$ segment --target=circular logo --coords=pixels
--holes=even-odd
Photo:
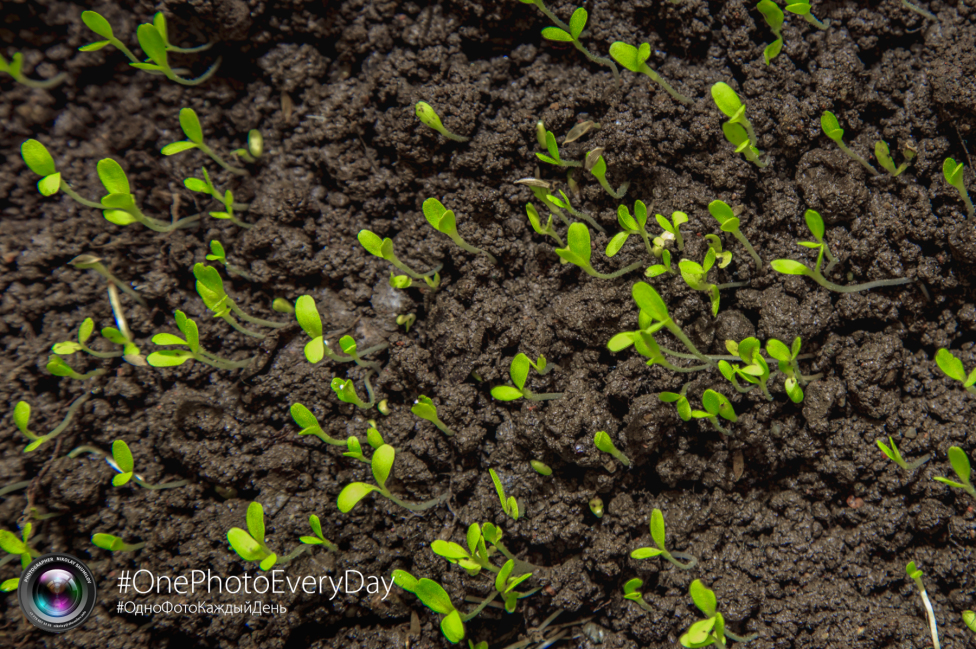
[[[92,572],[82,561],[70,555],[57,553],[44,555],[32,562],[23,573],[18,584],[18,599],[22,610],[31,623],[40,629],[54,633],[60,633],[76,628],[85,622],[94,608],[96,597],[96,586]]]

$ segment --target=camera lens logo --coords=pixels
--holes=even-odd
[[[47,554],[33,561],[23,573],[18,586],[18,600],[25,615],[37,627],[53,633],[60,633],[76,628],[85,622],[94,608],[96,597],[95,581],[89,567],[75,557],[64,554]]]

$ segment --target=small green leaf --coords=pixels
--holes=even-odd
[[[634,73],[640,72],[644,62],[638,57],[638,48],[627,43],[618,41],[611,44],[609,51],[611,57],[623,67]]]
[[[521,398],[524,394],[519,390],[509,386],[498,386],[491,389],[491,394],[494,399],[501,401],[512,401]]]
[[[151,353],[146,359],[148,364],[153,367],[169,367],[178,366],[188,361],[194,359],[191,352],[176,350],[165,350]]]
[[[574,11],[571,17],[569,25],[571,34],[573,40],[577,40],[584,29],[587,22],[588,16],[587,12],[584,8],[580,7]]]
[[[97,533],[92,536],[91,541],[95,546],[108,551],[115,552],[121,550],[124,544],[123,540],[120,538],[109,534]]]
[[[122,473],[128,473],[133,471],[134,467],[133,457],[127,444],[121,440],[115,440],[112,445],[112,451],[113,459]]]
[[[470,558],[469,553],[461,546],[455,543],[438,539],[432,542],[431,549],[434,553],[453,562],[461,559]]]
[[[784,19],[784,13],[773,0],[762,0],[757,4],[757,8],[763,15],[767,24],[776,35],[780,36]],[[779,42],[782,44],[781,37]]]
[[[663,550],[655,548],[639,548],[632,551],[630,557],[636,559],[641,560],[660,556],[664,554]]]
[[[573,36],[561,29],[556,27],[547,27],[542,30],[542,35],[545,39],[554,41],[565,42],[573,42],[574,40]]]
[[[720,200],[714,200],[709,204],[708,209],[711,214],[721,226],[724,226],[728,221],[736,218],[733,210],[728,204]]]
[[[137,29],[137,37],[140,47],[149,58],[160,67],[168,67],[165,42],[158,30],[152,24],[141,24]]]
[[[347,513],[353,509],[364,497],[373,492],[380,490],[376,486],[364,483],[355,482],[345,486],[338,497],[337,501],[338,509],[343,513]]]
[[[595,434],[594,439],[595,446],[601,451],[613,455],[619,453],[609,436],[605,431],[600,431]]]
[[[818,242],[822,242],[825,232],[824,221],[817,211],[807,209],[804,215],[805,220],[807,225],[814,237]]]
[[[53,195],[59,191],[61,184],[61,173],[55,173],[42,178],[37,184],[39,193],[46,197]]]
[[[776,339],[770,339],[767,343],[766,350],[772,358],[788,363],[792,360],[792,354],[785,344]]]
[[[780,54],[783,46],[783,39],[776,39],[764,48],[764,59],[767,66]],[[765,0],[763,1],[772,4],[771,0]]]
[[[29,168],[36,174],[42,176],[48,176],[56,173],[56,167],[53,159],[45,146],[38,141],[33,139],[28,139],[21,146],[22,157]]]
[[[384,257],[383,248],[384,240],[369,230],[361,230],[357,237],[362,246],[370,253],[378,257],[382,258]]]
[[[179,123],[188,140],[198,145],[203,143],[203,135],[201,126],[197,115],[193,109],[184,107],[180,110],[179,117]]]
[[[657,291],[647,283],[643,282],[637,282],[632,289],[632,296],[638,307],[649,314],[656,320],[662,322],[666,321],[670,319],[666,305]]]
[[[711,87],[711,94],[717,106],[727,117],[734,118],[743,105],[739,97],[729,85],[723,82],[718,82]]]
[[[125,173],[121,166],[113,159],[107,158],[99,161],[97,165],[97,170],[99,178],[109,194],[130,194],[131,192],[129,183]]]
[[[435,612],[443,615],[447,615],[455,610],[448,594],[438,583],[429,579],[423,578],[416,582],[415,594],[426,606]]]
[[[448,233],[440,227],[441,219],[448,210],[444,206],[437,198],[428,198],[423,202],[422,207],[423,212],[427,221],[434,229],[446,234]]]
[[[161,154],[168,156],[177,154],[184,151],[197,148],[197,144],[187,141],[181,140],[164,146],[161,150]],[[197,192],[202,190],[193,190]]]
[[[13,592],[17,590],[19,583],[19,577],[15,577],[6,580],[0,583],[0,592]]]
[[[666,537],[665,534],[665,524],[662,511],[658,509],[653,509],[649,524],[651,536],[658,548],[664,550]]]
[[[128,483],[133,477],[133,473],[131,472],[125,472],[118,474],[113,477],[112,482],[114,486],[119,487],[124,485]]]
[[[970,462],[965,452],[960,447],[952,446],[948,451],[948,458],[953,469],[962,483],[967,484],[970,482],[971,468]]]
[[[525,383],[527,379],[530,363],[528,358],[524,353],[519,353],[514,357],[510,367],[510,375],[513,382],[521,392],[524,390]]]
[[[81,15],[82,20],[87,27],[100,36],[107,39],[114,39],[114,34],[112,28],[106,19],[95,11],[83,11]]]
[[[839,123],[835,115],[831,111],[826,111],[822,114],[821,121],[822,130],[827,137],[835,141],[839,141],[842,139],[844,132],[840,127]]]
[[[704,586],[700,580],[695,579],[690,586],[689,592],[695,605],[708,617],[715,617],[717,609],[717,601],[713,591]]]
[[[962,382],[966,381],[966,376],[962,362],[952,354],[949,350],[942,348],[936,354],[935,359],[940,369],[949,377]]]
[[[26,401],[19,401],[16,405],[13,412],[13,419],[18,429],[23,433],[27,434],[31,411],[31,407]]]
[[[944,176],[946,180],[950,185],[957,186],[962,185],[964,164],[962,163],[956,163],[953,158],[946,158],[944,162],[943,169]]]
[[[249,533],[259,543],[264,541],[265,535],[264,513],[262,505],[258,501],[254,501],[249,504],[246,514],[246,522]]]
[[[381,489],[385,489],[386,482],[391,472],[395,457],[395,450],[391,445],[384,444],[373,453],[371,462],[371,466],[374,478]]]
[[[791,260],[775,260],[771,262],[771,267],[777,272],[790,275],[810,275],[811,271],[808,267],[798,262]]]
[[[234,527],[227,531],[227,539],[230,545],[239,556],[246,561],[259,561],[265,556],[265,552],[261,547],[247,532],[240,528]]]

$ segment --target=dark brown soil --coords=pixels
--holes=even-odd
[[[974,456],[976,400],[936,368],[934,352],[949,346],[970,370],[976,365],[976,236],[956,192],[941,178],[944,157],[965,161],[971,194],[976,188],[966,150],[976,131],[976,10],[972,2],[928,1],[938,26],[892,2],[815,3],[814,13],[833,22],[825,33],[788,14],[783,54],[766,67],[761,50],[773,37],[751,2],[590,2],[586,45],[603,54],[614,40],[652,43],[651,65],[696,102],[682,107],[645,77],[623,71],[619,90],[607,70],[538,34],[549,22],[532,6],[513,1],[396,2],[391,0],[96,3],[125,43],[160,8],[182,44],[219,40],[210,53],[173,58],[196,72],[223,55],[216,77],[192,89],[131,69],[119,51],[77,52],[94,37],[78,18],[86,3],[31,1],[3,3],[1,53],[23,51],[31,78],[67,71],[70,80],[51,91],[25,89],[1,74],[1,403],[31,402],[35,430],[49,431],[85,389],[94,395],[62,438],[31,454],[8,418],[0,444],[0,486],[33,478],[32,485],[0,501],[0,526],[16,530],[32,507],[61,515],[38,524],[37,549],[69,552],[87,561],[100,579],[99,605],[85,626],[61,636],[44,635],[23,621],[12,595],[0,600],[2,646],[99,647],[443,647],[436,616],[398,588],[386,602],[358,595],[264,597],[289,609],[277,617],[116,614],[118,571],[254,573],[225,542],[253,499],[264,504],[271,548],[290,551],[315,513],[339,551],[302,556],[288,574],[337,575],[348,569],[387,577],[397,568],[442,582],[456,603],[492,592],[488,576],[470,577],[428,550],[436,538],[462,543],[469,523],[494,521],[514,553],[549,569],[529,584],[545,587],[510,615],[491,610],[467,625],[470,639],[504,647],[561,607],[563,623],[594,616],[608,647],[671,647],[698,614],[687,593],[695,577],[712,587],[732,631],[759,634],[753,648],[921,648],[929,642],[925,613],[903,566],[918,562],[935,606],[944,648],[976,647],[959,615],[976,607],[976,502],[931,480],[950,473],[945,450],[955,444]],[[803,339],[805,373],[824,373],[794,406],[777,380],[772,403],[756,392],[740,396],[715,372],[693,374],[688,394],[696,409],[706,387],[728,395],[741,418],[724,439],[705,422],[684,423],[656,394],[679,389],[686,378],[604,345],[616,333],[637,328],[637,308],[629,295],[640,271],[614,281],[596,280],[560,260],[524,218],[530,191],[513,181],[536,174],[536,120],[560,136],[584,118],[604,126],[561,151],[570,161],[605,146],[611,184],[632,181],[625,203],[643,199],[655,213],[688,212],[686,258],[701,261],[717,225],[705,208],[714,198],[745,206],[742,230],[764,259],[813,260],[795,241],[809,239],[802,215],[808,207],[823,214],[840,284],[910,276],[916,284],[841,295],[800,278],[755,270],[741,246],[725,235],[734,263],[712,276],[749,285],[723,291],[721,313],[713,319],[707,298],[673,276],[654,279],[676,320],[708,353],[723,354],[725,338]],[[226,155],[255,127],[263,133],[268,154],[247,178],[215,173],[217,184],[250,204],[247,232],[221,220],[162,236],[136,225],[120,228],[62,195],[44,199],[18,153],[27,137],[46,143],[68,182],[84,197],[101,195],[95,164],[106,156],[121,162],[145,211],[165,219],[217,208],[181,186],[206,160],[198,151],[162,158],[159,148],[182,137],[176,119],[181,106],[197,110],[210,145]],[[314,296],[332,343],[351,332],[362,347],[388,341],[375,387],[392,411],[388,418],[338,401],[328,385],[334,376],[353,378],[363,396],[361,370],[303,359],[304,334],[295,324],[256,342],[212,318],[195,292],[191,269],[216,237],[255,281],[228,280],[229,291],[246,312],[273,320],[272,299]],[[257,358],[246,371],[214,371],[198,363],[160,370],[76,355],[67,361],[81,371],[102,367],[109,373],[87,382],[52,377],[44,368],[52,343],[70,339],[85,317],[113,324],[104,282],[65,263],[95,253],[148,300],[148,310],[122,298],[140,346],[149,354],[153,333],[174,331],[174,309],[198,320],[204,347],[228,359]],[[295,401],[309,406],[332,437],[364,436],[370,417],[398,452],[392,489],[406,500],[424,500],[451,489],[450,504],[415,515],[372,495],[346,516],[334,504],[343,484],[369,478],[368,467],[297,431],[287,409]],[[724,142],[709,86],[722,79],[741,92],[770,166],[757,170]],[[820,133],[823,110],[837,114],[849,146],[868,158],[877,139],[887,140],[898,164],[904,144],[914,142],[919,155],[903,175],[872,177]],[[367,254],[355,239],[363,227],[394,239],[399,256],[417,269],[442,264],[443,289],[389,289],[390,264]],[[167,491],[111,486],[112,471],[101,459],[65,457],[80,444],[108,449],[114,439],[126,439],[147,481],[187,478],[191,486]],[[508,381],[508,364],[519,351],[560,366],[528,387],[565,396],[545,403],[493,401],[489,388]],[[647,524],[652,508],[664,510],[671,546],[701,559],[691,572],[628,555],[650,542]],[[499,258],[497,267],[458,248],[427,225],[419,207],[430,196],[456,211],[462,237]],[[578,173],[583,205],[613,234],[617,205],[588,174]],[[648,258],[636,237],[612,260],[602,255],[608,238],[594,232],[594,265],[604,273]],[[908,460],[930,452],[935,459],[909,476],[882,456],[874,442],[891,434]],[[451,143],[417,122],[412,106],[421,99],[437,107],[447,127],[472,141]],[[450,439],[409,412],[417,395],[429,395],[457,435]],[[525,510],[517,524],[503,515],[487,472],[493,467]],[[95,531],[148,543],[139,553],[110,554],[90,544]],[[635,464],[626,471],[592,445],[597,430],[605,430]],[[651,614],[622,598],[623,583],[640,576]],[[576,628],[562,646],[591,647],[595,641]],[[543,163],[540,174],[565,188],[565,174]],[[547,462],[554,474],[546,479],[529,468],[532,458]],[[407,334],[393,318],[412,311],[418,320]],[[549,6],[567,21],[574,4],[555,0]],[[598,494],[607,505],[600,520],[586,506]],[[411,610],[419,613],[421,637],[408,636]],[[162,596],[127,597],[148,604],[183,600]]]

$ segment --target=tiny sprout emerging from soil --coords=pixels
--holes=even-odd
[[[635,201],[633,217],[626,205],[620,205],[617,210],[619,227],[623,230],[612,237],[604,253],[609,257],[615,256],[630,237],[635,234],[640,236],[649,255],[656,256],[651,244],[650,237],[646,230],[646,225],[648,214],[646,206],[641,200]]]
[[[616,448],[608,434],[604,431],[600,431],[595,434],[594,441],[596,448],[601,451],[610,455],[627,467],[631,466],[631,461],[625,454]]]
[[[110,352],[100,352],[93,350],[86,345],[94,330],[94,321],[90,318],[86,318],[78,330],[78,342],[68,341],[56,343],[51,350],[57,355],[68,356],[81,351],[97,358],[113,358],[120,357],[127,352],[122,351]],[[106,327],[102,332],[102,336],[111,342],[118,344],[120,334],[116,328]],[[124,344],[132,344],[122,338]]]
[[[802,263],[791,260],[772,260],[771,267],[777,272],[789,275],[799,275],[809,277],[828,290],[845,293],[862,291],[880,287],[895,286],[915,282],[910,278],[901,278],[889,280],[879,280],[851,286],[841,286],[833,283],[826,279],[818,269],[812,269]]]
[[[670,251],[666,249],[662,249],[662,263],[649,266],[645,272],[645,276],[650,278],[658,276],[665,273],[676,274],[676,272],[671,264],[671,256]]]
[[[624,599],[636,602],[642,609],[648,612],[655,611],[643,598],[639,589],[643,586],[643,580],[639,578],[634,578],[627,581],[624,585]]]
[[[679,639],[680,644],[688,649],[696,649],[713,645],[723,648],[726,646],[726,636],[735,642],[746,643],[758,637],[756,633],[746,637],[740,637],[726,630],[723,615],[717,611],[717,600],[713,591],[704,586],[700,580],[696,579],[691,583],[689,591],[693,601],[707,618],[694,623]]]
[[[560,189],[560,198],[550,194],[546,195],[544,202],[547,206],[554,206],[557,210],[561,209],[565,209],[572,215],[584,220],[592,227],[602,233],[606,233],[606,230],[601,226],[588,214],[579,211],[574,208],[565,192]],[[568,220],[565,221],[569,225]]]
[[[248,173],[246,169],[235,167],[224,160],[209,147],[203,140],[203,132],[197,115],[193,109],[185,107],[180,110],[179,117],[179,123],[187,139],[172,143],[163,147],[161,153],[167,156],[174,155],[192,149],[199,149],[222,167],[233,174],[244,175]]]
[[[650,43],[644,43],[637,47],[624,42],[617,41],[611,44],[609,52],[611,57],[623,67],[631,72],[644,74],[650,78],[676,100],[684,104],[689,105],[693,103],[691,99],[675,90],[669,83],[654,70],[645,64],[651,53]]]
[[[956,189],[967,208],[967,213],[970,218],[976,218],[976,208],[969,196],[963,179],[964,163],[958,163],[952,158],[948,158],[944,161],[943,170],[944,176],[948,184]]]
[[[715,200],[710,203],[708,207],[710,213],[720,225],[720,229],[724,232],[731,233],[746,249],[755,263],[757,272],[762,268],[762,263],[761,259],[753,247],[741,232],[739,228],[740,222],[737,211],[732,209],[728,204],[720,200]]]
[[[425,395],[420,395],[411,409],[411,412],[418,417],[431,422],[448,437],[454,436],[454,432],[438,418],[436,407],[431,399]]]
[[[559,247],[565,247],[564,241],[555,231],[552,224],[553,218],[551,213],[546,224],[543,228],[540,221],[538,213],[533,204],[527,202],[526,207],[527,215],[532,229],[537,233],[542,235],[551,237]]]
[[[153,335],[152,342],[157,345],[177,345],[187,347],[187,350],[164,350],[153,353],[146,359],[150,366],[157,367],[171,367],[180,365],[192,359],[201,362],[217,369],[229,370],[242,368],[250,364],[253,358],[238,362],[222,359],[202,349],[199,342],[199,334],[197,324],[181,311],[177,310],[174,315],[178,328],[184,336],[185,340],[169,333],[161,333]]]
[[[97,369],[81,374],[68,365],[62,358],[53,355],[49,356],[46,368],[52,375],[63,378],[65,377],[77,380],[85,380],[106,374],[106,370],[102,369]]]
[[[610,274],[600,273],[593,268],[590,261],[592,253],[590,232],[586,225],[579,223],[574,223],[569,226],[567,237],[567,247],[554,249],[557,255],[568,262],[579,267],[589,275],[601,279],[615,279],[642,266],[643,262],[636,262]]]
[[[935,359],[940,369],[949,377],[962,383],[967,392],[972,394],[976,394],[976,368],[967,377],[961,361],[952,354],[948,349],[942,348],[936,354]]]
[[[914,582],[920,593],[926,613],[928,618],[930,630],[933,642],[933,649],[940,649],[940,644],[934,611],[922,580],[922,572],[916,566],[915,562],[911,561],[906,566],[906,573]]]
[[[591,512],[597,518],[602,518],[604,514],[604,502],[599,496],[595,496],[595,497],[588,501],[588,505]]]
[[[666,549],[665,540],[666,542],[665,524],[662,511],[654,508],[649,520],[649,526],[652,539],[656,547],[650,548],[639,548],[631,551],[631,558],[641,560],[660,556],[682,570],[689,570],[698,564],[697,558],[688,554],[679,552],[670,552]],[[685,563],[680,562],[677,558],[684,559]]]
[[[360,461],[367,464],[372,463],[362,454],[362,447],[358,438],[354,436],[350,436],[346,442],[347,450],[343,455]],[[367,430],[367,441],[370,447],[375,450],[382,446],[386,443],[376,427],[376,422],[370,419],[367,423],[371,426]]]
[[[542,30],[542,36],[548,40],[560,42],[570,42],[591,61],[610,68],[618,85],[620,81],[619,73],[615,64],[609,59],[592,54],[587,48],[583,46],[579,39],[586,25],[588,18],[588,13],[584,8],[580,7],[573,12],[568,26],[554,19],[554,16],[549,16],[559,27],[547,27]],[[531,2],[541,8],[541,0],[537,2]]]
[[[295,302],[295,316],[301,328],[312,339],[304,346],[304,353],[309,363],[316,364],[326,357],[337,363],[355,362],[359,365],[378,370],[379,365],[361,360],[363,356],[385,349],[389,346],[385,342],[361,351],[356,348],[354,340],[348,336],[344,336],[340,341],[340,348],[344,350],[348,349],[356,355],[340,355],[332,350],[323,334],[322,320],[313,298],[308,295],[302,295]]]
[[[783,44],[782,28],[784,20],[784,13],[773,0],[761,0],[757,5],[757,9],[762,13],[767,24],[776,37],[772,43],[766,46],[763,53],[767,67],[772,60],[780,54]]]
[[[747,133],[745,129],[737,123],[727,122],[722,124],[723,134],[728,142],[736,147],[736,152],[741,154],[750,162],[763,169],[769,165],[760,158],[761,153],[750,141]]]
[[[70,424],[78,409],[91,397],[87,392],[71,403],[65,417],[59,425],[46,435],[40,435],[29,429],[31,408],[27,402],[21,401],[16,404],[13,413],[13,421],[22,434],[31,441],[24,449],[25,453],[32,452],[45,443],[60,435]]]
[[[130,296],[139,304],[145,307],[146,303],[140,295],[132,288],[113,275],[101,262],[102,258],[96,257],[92,255],[80,255],[67,262],[71,265],[80,270],[91,270],[100,275],[110,283]],[[105,336],[104,328],[101,335]],[[116,310],[116,316],[118,320],[118,313]],[[115,311],[114,305],[112,310]]]
[[[958,482],[947,478],[939,477],[933,479],[954,488],[962,489],[976,500],[976,490],[971,481],[971,467],[970,462],[965,452],[959,447],[950,447],[947,454],[951,465],[959,480]]]
[[[538,401],[555,399],[563,397],[563,393],[552,393],[536,394],[524,386],[527,379],[530,366],[538,367],[540,363],[533,364],[524,353],[519,353],[514,357],[510,366],[510,376],[515,387],[509,386],[497,386],[490,391],[493,398],[502,401],[510,401],[522,398]],[[540,356],[541,366],[545,369],[545,359]]]
[[[818,20],[813,14],[809,0],[790,0],[786,6],[786,10],[791,13],[802,16],[810,24],[821,30],[825,30],[829,27],[830,23],[829,19],[822,21]]]
[[[821,376],[819,374],[812,376],[805,376],[801,374],[797,362],[802,343],[801,337],[796,337],[789,348],[781,341],[774,339],[767,341],[766,350],[769,355],[777,361],[779,371],[786,376],[784,388],[790,399],[795,403],[801,403],[805,397],[801,386]]]
[[[441,616],[440,627],[443,634],[453,645],[459,642],[465,637],[464,618],[451,602],[450,597],[442,586],[435,581],[425,578],[418,580],[404,570],[394,570],[392,574],[393,581],[404,590],[417,596],[425,606]]]
[[[493,264],[497,264],[497,259],[489,253],[479,248],[472,246],[463,240],[457,230],[456,219],[453,211],[449,210],[436,198],[428,198],[423,203],[423,212],[429,224],[436,230],[448,236],[456,245],[473,254],[484,254]]]
[[[817,211],[807,209],[804,215],[805,220],[808,227],[817,242],[798,242],[801,246],[818,251],[818,256],[815,270],[819,272],[823,261],[824,255],[830,261],[823,273],[827,275],[838,261],[833,255],[828,246],[824,240],[825,230],[825,226],[822,218]]]
[[[546,477],[550,476],[552,474],[552,470],[549,466],[542,462],[538,460],[531,460],[530,464],[533,470],[534,470],[539,474]]]
[[[317,515],[311,515],[309,519],[309,523],[313,533],[313,536],[300,536],[301,543],[308,545],[322,545],[328,550],[335,550],[335,545],[324,537],[322,530],[320,519]]]
[[[566,161],[561,158],[555,136],[551,131],[546,131],[546,148],[549,154],[536,153],[538,159],[549,164],[561,167],[581,167],[582,163],[574,161]]]
[[[390,287],[402,290],[411,287],[413,284],[413,279],[406,275],[396,275],[392,270],[391,272],[389,282]]]
[[[416,319],[416,315],[414,313],[410,313],[397,316],[395,320],[396,324],[405,327],[405,332],[409,334],[410,327],[415,323]]]
[[[749,145],[755,148],[758,144],[752,124],[745,115],[746,107],[736,92],[727,84],[723,82],[718,82],[711,87],[711,94],[718,109],[729,118],[727,123],[739,125],[745,130],[748,137]],[[756,150],[757,156],[760,151]]]
[[[375,399],[369,377],[370,372],[368,370],[364,380],[366,386],[369,398],[369,402],[363,402],[358,395],[351,379],[342,379],[338,377],[332,379],[331,386],[339,400],[344,402],[353,404],[362,409],[371,409],[375,404]]]
[[[723,376],[741,393],[748,392],[752,388],[743,388],[737,383],[737,378],[741,378],[748,383],[759,386],[767,400],[774,400],[768,389],[768,382],[771,374],[768,364],[761,353],[761,343],[754,337],[749,337],[738,343],[731,340],[726,340],[726,347],[731,354],[739,356],[746,364],[745,366],[731,365],[725,360],[719,361],[719,369]]]
[[[709,389],[704,392],[702,399],[702,403],[705,410],[703,411],[696,410],[692,411],[692,416],[697,419],[707,419],[717,431],[727,435],[730,433],[716,421],[719,416],[733,423],[737,422],[737,416],[732,405],[725,396],[713,390]]]
[[[106,457],[107,463],[119,473],[112,480],[113,486],[119,487],[127,484],[130,480],[142,487],[151,490],[158,490],[182,487],[189,483],[186,479],[160,484],[149,484],[139,475],[134,473],[134,461],[128,445],[123,440],[115,440],[112,445],[112,457]]]
[[[715,363],[700,352],[671,317],[663,300],[657,291],[646,282],[637,282],[632,288],[632,296],[635,302],[651,321],[656,322],[660,326],[650,327],[653,332],[665,327],[696,357],[711,367],[716,367]]]
[[[137,29],[137,38],[140,47],[152,63],[130,62],[130,66],[155,74],[161,74],[170,80],[186,86],[194,86],[204,82],[213,75],[221,62],[220,58],[203,74],[193,79],[185,79],[169,66],[167,51],[195,51],[175,48],[168,42],[166,24],[162,13],[157,13],[154,18],[154,24],[141,24]],[[89,22],[85,23],[105,39],[106,34],[94,28]]]
[[[863,158],[851,150],[843,141],[844,130],[840,128],[839,123],[835,115],[829,111],[825,111],[821,118],[821,124],[824,134],[838,145],[844,153],[867,169],[873,176],[878,176],[879,172]]]
[[[546,130],[544,122],[541,119],[537,121],[535,126],[537,142],[541,148],[546,149]]]
[[[376,485],[359,482],[350,483],[343,488],[338,497],[337,501],[338,509],[343,513],[348,513],[365,497],[373,492],[377,492],[394,503],[411,511],[417,512],[425,510],[445,502],[450,495],[450,491],[436,498],[420,503],[412,503],[403,501],[393,495],[385,485],[391,474],[395,458],[395,449],[387,444],[383,444],[373,452],[370,464]]]
[[[213,312],[215,317],[221,318],[238,331],[246,335],[257,338],[264,338],[264,335],[243,327],[234,316],[238,317],[250,323],[276,329],[286,327],[289,323],[280,323],[257,318],[244,313],[226,293],[223,286],[223,281],[217,269],[198,262],[193,268],[193,273],[196,279],[196,290],[209,310]]]
[[[295,422],[301,429],[298,434],[301,436],[308,435],[314,435],[327,444],[338,446],[346,446],[346,442],[332,438],[326,434],[320,425],[317,419],[306,406],[300,403],[293,403],[290,408],[290,412],[292,417]]]
[[[630,185],[630,181],[626,181],[615,191],[606,179],[607,166],[602,154],[604,149],[596,149],[587,153],[584,160],[584,169],[588,171],[595,177],[606,192],[616,199],[622,199]]]
[[[893,436],[889,436],[890,447],[881,440],[877,440],[877,445],[886,456],[905,471],[910,472],[927,462],[932,457],[928,454],[911,463],[906,462],[903,458],[892,437]]]
[[[435,540],[431,545],[431,550],[451,563],[458,565],[467,571],[470,576],[477,576],[484,569],[497,574],[501,570],[490,562],[490,557],[499,551],[511,560],[512,556],[501,542],[502,530],[490,523],[485,522],[483,526],[473,523],[467,530],[466,539],[468,550],[455,543],[442,540]]]
[[[517,500],[514,496],[506,497],[504,488],[497,474],[493,469],[489,469],[489,473],[502,507],[504,513],[517,522],[519,515],[519,508]]]
[[[277,562],[277,555],[265,544],[265,528],[263,508],[259,502],[255,501],[248,506],[246,517],[247,531],[236,527],[231,528],[227,533],[228,542],[237,554],[246,561],[254,561],[259,563],[259,568],[263,571],[271,569]]]
[[[239,220],[235,214],[234,209],[247,209],[250,205],[235,203],[233,193],[228,189],[222,195],[213,184],[205,167],[201,168],[204,178],[188,178],[184,180],[184,185],[192,191],[209,195],[224,206],[224,212],[208,212],[211,217],[222,220],[229,220],[240,228],[249,229],[254,226]]]
[[[459,142],[468,142],[470,138],[457,135],[451,132],[444,127],[439,116],[433,108],[433,107],[422,101],[416,104],[415,109],[416,116],[423,124],[436,131],[448,139]]]
[[[15,52],[9,61],[0,54],[0,72],[4,72],[11,76],[15,81],[27,87],[39,89],[50,89],[60,84],[67,78],[67,74],[63,72],[47,80],[34,80],[27,77],[22,73],[23,61],[23,54],[19,52]]]
[[[246,162],[253,164],[257,162],[263,154],[264,150],[264,143],[262,134],[257,129],[253,129],[248,132],[248,142],[246,148],[242,148],[236,149],[233,153]]]
[[[679,269],[682,277],[688,286],[695,290],[706,292],[709,296],[712,308],[713,316],[717,316],[720,304],[720,289],[745,286],[744,282],[729,283],[717,285],[708,282],[707,275],[716,262],[716,251],[710,247],[701,265],[692,260],[684,259],[679,262]]]
[[[890,149],[885,141],[878,141],[875,145],[875,155],[880,165],[893,176],[896,177],[906,170],[910,163],[916,155],[915,150],[909,146],[904,149],[904,162],[896,168],[890,153]]]
[[[433,270],[425,274],[415,272],[398,259],[394,253],[392,240],[388,238],[381,239],[379,236],[368,230],[361,230],[357,237],[360,243],[366,251],[389,262],[413,279],[425,281],[430,288],[435,289],[440,285],[439,271],[441,267],[440,264]]]
[[[219,240],[211,240],[210,245],[211,253],[205,256],[208,261],[216,261],[224,265],[230,275],[234,276],[238,276],[248,281],[252,281],[251,276],[236,266],[229,263],[226,258],[226,253],[224,247]],[[293,313],[294,309],[286,301],[281,298],[276,298],[272,308],[276,311],[288,313]],[[288,305],[287,310],[281,311],[281,302]]]
[[[92,537],[91,542],[97,547],[112,552],[129,552],[136,551],[145,547],[146,543],[142,542],[131,544],[125,542],[122,538],[112,535],[104,533],[95,533]]]
[[[687,223],[689,219],[686,213],[678,211],[673,212],[670,221],[661,214],[657,214],[655,218],[660,227],[669,235],[673,237],[680,251],[684,251],[684,240],[680,228],[682,224]]]
[[[40,553],[30,545],[29,540],[32,535],[33,527],[32,523],[29,522],[24,525],[22,533],[20,537],[7,530],[0,530],[0,547],[9,554],[19,556],[21,560],[22,569],[26,569],[32,560],[40,556]]]

